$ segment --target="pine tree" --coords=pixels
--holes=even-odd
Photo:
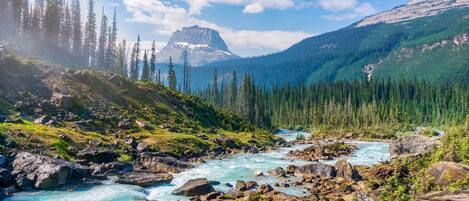
[[[134,47],[132,51],[131,58],[130,70],[131,76],[130,76],[132,80],[137,80],[139,79],[140,67],[140,36],[138,36],[137,41],[134,45]]]
[[[30,26],[31,26],[29,8],[29,0],[23,0],[22,4],[22,8],[21,27],[21,34],[23,38],[29,39],[30,33]]]
[[[128,77],[127,66],[127,45],[125,40],[124,40],[118,45],[117,56],[116,54],[117,59],[115,67],[113,71],[115,73],[125,77]]]
[[[63,11],[64,14],[63,19],[60,37],[61,37],[60,41],[62,49],[64,49],[67,54],[71,52],[71,45],[72,25],[72,21],[69,6],[67,0],[67,4],[64,6]]]
[[[191,92],[191,88],[190,73],[191,75],[190,69],[190,65],[188,59],[188,54],[186,48],[183,52],[184,67],[183,90],[184,93],[188,94]]]
[[[236,71],[233,71],[231,75],[231,80],[230,87],[229,92],[230,90],[230,108],[234,111],[236,111],[237,103],[236,105],[237,99],[238,87]]]
[[[104,8],[103,6],[102,12],[101,25],[99,38],[98,49],[97,60],[97,64],[96,64],[99,69],[104,70],[105,68],[105,59],[107,43],[108,31],[107,21],[107,17],[104,13]]]
[[[213,96],[212,99],[212,104],[216,104],[215,105],[219,104],[219,96],[218,79],[218,73],[216,69],[215,68],[213,75],[212,88],[213,86],[212,91]]]
[[[106,49],[105,65],[106,69],[111,70],[109,69],[114,69],[116,64],[116,53],[117,33],[117,21],[116,8],[114,8],[113,20],[112,27],[109,28],[109,33],[107,51]]]
[[[151,81],[150,71],[150,67],[148,59],[148,54],[146,50],[144,52],[143,64],[142,75],[141,80],[146,81]]]
[[[85,31],[84,38],[85,36],[83,47],[83,51],[84,63],[89,67],[95,66],[95,60],[97,39],[96,26],[96,15],[94,11],[94,0],[89,0],[88,6],[88,10],[87,21],[85,27]]]
[[[156,80],[157,78],[157,84],[161,84],[162,86],[163,82],[161,76],[161,71],[162,70],[158,69],[157,76]]]
[[[71,43],[72,49],[72,53],[75,58],[80,59],[82,56],[82,33],[81,26],[82,28],[81,21],[81,16],[80,1],[78,0],[73,0],[72,7],[72,17],[71,15],[72,21],[72,45]]]
[[[172,62],[172,58],[170,56],[169,64],[168,79],[167,77],[168,81],[169,87],[170,88],[174,90],[176,90],[177,85],[177,81],[176,74],[174,70],[174,66]]]
[[[44,20],[45,24],[44,23],[45,35],[45,45],[49,47],[54,48],[59,47],[59,40],[61,19],[60,17],[61,9],[60,1],[58,0],[47,0],[46,3],[46,7]]]
[[[18,34],[20,31],[21,19],[23,0],[10,0],[11,2],[12,13],[12,17],[14,29]]]
[[[156,41],[153,41],[152,44],[151,52],[150,65],[150,78],[153,82],[158,83],[158,79],[156,73]]]

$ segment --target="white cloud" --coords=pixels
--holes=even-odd
[[[354,7],[357,5],[357,1],[355,0],[319,0],[319,6],[324,9],[329,10],[340,10],[349,9]]]
[[[132,16],[130,21],[146,23],[152,24],[157,26],[156,32],[162,35],[168,36],[178,29],[188,26],[197,25],[214,29],[220,32],[220,34],[234,52],[239,54],[238,50],[242,50],[247,48],[260,49],[270,49],[276,51],[285,49],[305,38],[314,35],[313,33],[299,32],[294,32],[275,30],[264,31],[248,30],[236,30],[218,25],[204,20],[199,19],[192,15],[191,14],[190,7],[188,10],[173,4],[168,3],[162,0],[123,0],[124,3]],[[286,6],[289,4],[275,4],[273,1],[268,4],[260,4],[272,6],[274,5],[281,6]],[[243,0],[215,0],[220,1],[235,3],[242,1]]]
[[[203,9],[213,4],[220,4],[237,5],[244,6],[243,12],[248,13],[258,13],[263,12],[266,8],[273,9],[277,9],[281,10],[294,7],[295,5],[294,0],[186,0],[189,6],[189,15],[197,15],[201,13]]]
[[[259,13],[264,11],[264,8],[262,4],[258,3],[253,3],[248,5],[244,8],[243,12],[246,13],[252,14]]]
[[[377,11],[371,4],[367,3],[363,3],[361,4],[357,4],[350,8],[341,12],[328,15],[324,16],[325,19],[335,21],[351,20],[356,19],[361,17],[365,17],[376,13]]]

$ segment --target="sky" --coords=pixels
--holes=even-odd
[[[115,7],[117,11],[119,34],[119,38],[134,42],[139,34],[148,48],[152,40],[157,41],[158,50],[163,48],[173,32],[184,27],[195,25],[211,28],[219,31],[231,51],[236,54],[245,57],[257,56],[281,51],[300,41],[305,38],[332,31],[345,27],[367,16],[391,9],[397,6],[407,4],[408,0],[96,0],[96,12],[99,18],[103,7],[106,15],[111,16]],[[83,12],[86,12],[88,0],[80,0]]]

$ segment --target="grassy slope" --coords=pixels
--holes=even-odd
[[[272,143],[273,138],[269,132],[255,128],[253,125],[229,112],[216,109],[205,103],[200,99],[182,94],[157,85],[143,82],[132,82],[121,77],[108,75],[101,72],[79,71],[64,71],[59,67],[42,66],[36,62],[17,59],[10,56],[0,62],[0,74],[4,83],[0,87],[0,112],[15,115],[16,112],[22,112],[22,119],[33,119],[39,117],[41,113],[22,111],[12,108],[16,101],[23,100],[23,95],[17,95],[20,91],[48,101],[53,93],[68,94],[73,97],[74,103],[73,108],[60,108],[78,115],[80,119],[89,119],[93,121],[94,127],[86,130],[82,130],[71,122],[63,121],[60,127],[52,127],[37,125],[27,121],[23,124],[0,123],[0,134],[4,135],[20,144],[22,148],[32,150],[40,150],[45,148],[47,154],[51,155],[58,154],[67,159],[73,159],[73,150],[79,150],[85,147],[90,140],[99,141],[105,146],[117,143],[116,149],[124,156],[123,160],[129,160],[124,151],[126,147],[124,141],[127,136],[134,136],[149,144],[153,149],[174,155],[179,156],[186,150],[191,150],[196,153],[201,153],[216,146],[211,141],[198,138],[196,134],[205,134],[214,139],[220,132],[232,137],[241,144],[248,144],[248,140],[254,140],[257,145],[262,146]],[[129,119],[142,121],[150,125],[155,129],[146,130],[139,128],[124,130],[118,130],[117,125],[120,119]],[[30,90],[31,86],[40,86],[42,92]],[[41,78],[27,82],[33,77]],[[35,71],[39,76],[30,74]],[[69,136],[64,140],[63,135]]]

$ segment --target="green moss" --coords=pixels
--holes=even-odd
[[[71,145],[67,142],[63,140],[59,139],[55,140],[54,140],[51,145],[55,148],[56,153],[63,159],[71,161],[75,160],[74,159],[74,157],[69,153],[68,149],[70,146]]]

